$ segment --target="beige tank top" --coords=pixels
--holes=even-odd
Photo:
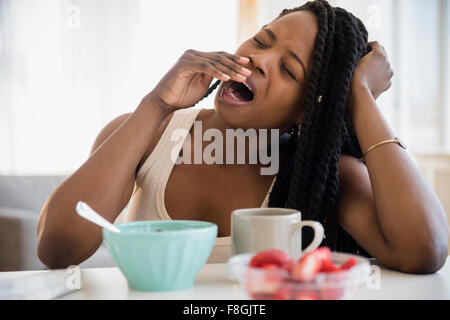
[[[124,222],[148,220],[171,220],[165,206],[165,189],[172,169],[175,164],[171,158],[171,152],[175,147],[174,154],[179,154],[183,146],[180,142],[179,137],[175,142],[171,138],[172,131],[178,128],[184,128],[186,132],[190,131],[201,109],[197,108],[190,108],[175,111],[160,139],[152,152],[143,164],[138,172],[134,191],[130,201],[128,209],[125,213]],[[217,237],[215,244],[207,263],[225,263],[232,256],[231,240],[231,236],[225,237]],[[270,193],[275,182],[275,178],[265,198],[261,207],[267,207]],[[182,139],[186,141],[187,133]]]

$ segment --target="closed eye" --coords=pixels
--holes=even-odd
[[[284,64],[282,64],[282,68],[287,72],[292,79],[296,81],[296,78],[295,77],[288,69]]]
[[[255,37],[253,37],[253,39],[260,47],[264,48],[268,47],[266,46],[260,41]]]

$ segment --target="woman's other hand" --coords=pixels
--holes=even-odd
[[[146,98],[149,97],[157,100],[160,106],[167,111],[171,112],[181,108],[187,108],[196,104],[205,94],[214,78],[224,81],[232,80],[243,83],[252,72],[242,66],[249,62],[248,58],[236,56],[236,55],[224,52],[201,52],[190,49],[185,52]]]
[[[386,52],[383,46],[382,46],[377,42],[370,42],[369,44],[372,49],[368,54],[361,59],[353,75],[352,79],[351,88],[362,87],[369,89],[375,99],[378,99],[379,96],[390,88],[392,83],[391,80],[394,74],[392,69]]]

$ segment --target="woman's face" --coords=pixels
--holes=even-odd
[[[237,87],[236,91],[232,93],[234,86],[229,87],[234,81],[229,81],[221,84],[215,98],[215,110],[227,124],[232,127],[245,129],[252,128],[258,129],[262,128],[287,130],[302,119],[304,112],[303,101],[306,90],[306,82],[312,62],[312,57],[316,36],[318,32],[318,19],[314,14],[308,11],[299,11],[286,15],[264,27],[252,38],[244,42],[237,50],[235,54],[243,57],[247,57],[251,60],[245,67],[253,71],[247,80],[248,85],[254,89],[254,96],[248,96],[248,92],[240,94],[241,90],[247,90]],[[235,98],[242,101],[236,101]]]

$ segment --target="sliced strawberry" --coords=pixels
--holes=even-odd
[[[336,272],[341,271],[340,267],[336,265],[330,260],[326,260],[324,261],[323,261],[320,272],[326,272],[324,273],[331,272]]]
[[[254,255],[251,259],[249,265],[251,267],[259,268],[266,264],[275,264],[281,267],[285,261],[289,260],[290,259],[287,253],[281,250],[273,249],[269,250],[268,250],[260,252]]]
[[[276,292],[272,295],[271,296],[271,300],[290,300],[292,295],[292,291],[289,287],[283,286]]]
[[[320,300],[320,298],[316,292],[312,290],[303,290],[301,291],[296,293],[293,298],[295,300]]]
[[[295,264],[295,260],[291,259],[287,260],[286,260],[281,267],[283,269],[290,273],[294,267],[296,263]]]
[[[310,252],[301,258],[297,265],[292,269],[291,274],[295,280],[304,282],[313,281],[320,270],[322,265],[322,261],[313,253],[315,252]]]
[[[270,263],[266,264],[265,264],[260,267],[261,269],[266,270],[276,270],[282,268],[276,264]]]
[[[356,258],[352,257],[350,258],[342,265],[341,266],[340,268],[343,270],[348,270],[354,267],[357,263]]]
[[[250,292],[250,297],[255,300],[267,300],[270,295],[262,293],[254,293]]]
[[[322,261],[329,260],[331,260],[331,252],[330,248],[326,247],[321,247],[317,249],[313,251],[312,251],[316,256],[316,257]]]
[[[320,291],[320,295],[322,300],[337,300],[342,299],[345,292],[345,288],[339,287],[335,288],[322,288]]]
[[[267,269],[264,270],[260,268],[250,268],[247,273],[247,281],[246,286],[248,291],[254,294],[260,293],[269,294],[273,294],[279,290],[283,283],[284,277],[282,269],[275,265],[266,265],[263,267]]]

